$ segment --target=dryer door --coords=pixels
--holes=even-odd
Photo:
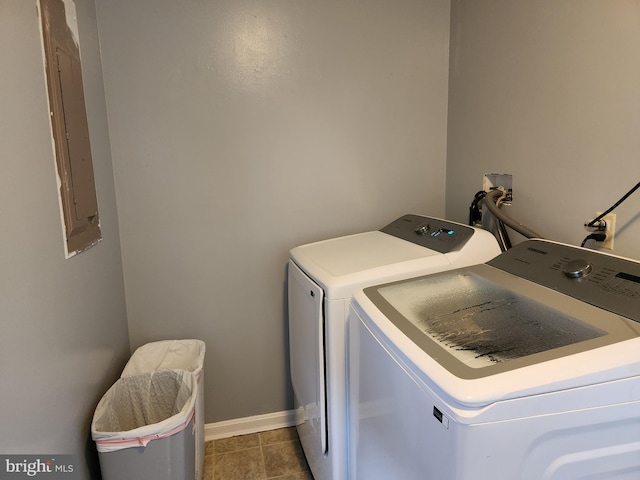
[[[290,260],[288,272],[289,340],[290,346],[290,367],[296,414],[296,422],[302,444],[306,452],[316,452],[320,450],[324,455],[327,451],[326,398],[325,384],[324,331],[324,320],[323,309],[324,291],[297,266],[294,262]]]

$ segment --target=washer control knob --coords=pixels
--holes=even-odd
[[[427,235],[430,229],[430,225],[429,224],[425,224],[415,229],[414,231],[417,235],[421,235],[422,236]]]
[[[567,277],[574,278],[581,278],[585,277],[591,273],[594,267],[584,259],[577,259],[567,263],[563,268],[562,271]]]

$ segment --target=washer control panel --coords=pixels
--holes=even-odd
[[[491,260],[487,264],[539,284],[553,289],[598,307],[640,322],[640,262],[577,247],[541,240],[528,240],[517,245]]]
[[[446,253],[461,250],[473,235],[475,230],[472,227],[444,220],[434,218],[408,214],[401,217],[379,231],[430,249],[441,253]]]

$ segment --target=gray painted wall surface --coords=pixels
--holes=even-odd
[[[513,174],[514,204],[508,211],[513,217],[550,239],[579,245],[586,234],[582,224],[597,211],[604,211],[640,180],[640,63],[637,56],[640,43],[640,2],[636,0],[541,1],[483,0],[456,0],[452,2],[447,174],[447,216],[459,220],[466,219],[473,193],[482,188],[482,175],[488,171]],[[640,191],[617,209],[617,234],[613,253],[640,259]]]
[[[109,138],[93,2],[77,1],[85,88],[104,242],[68,261],[64,259],[38,23],[34,2],[0,0],[0,39],[5,67],[0,78],[0,156],[3,166],[0,215],[4,222],[0,253],[0,365],[0,453],[76,453],[83,456],[95,403],[118,375],[129,354],[111,154],[114,158],[132,347],[160,338],[197,337],[207,341],[207,423],[290,408],[284,302],[284,271],[288,248],[308,241],[376,228],[407,211],[439,215],[444,212],[445,140],[447,134],[447,216],[464,222],[471,198],[486,171],[513,173],[515,196],[511,214],[550,238],[579,244],[585,217],[608,206],[639,180],[640,66],[635,60],[640,39],[640,4],[636,1],[452,1],[450,58],[448,2],[295,2],[97,1],[112,145]],[[618,209],[618,236],[614,253],[640,258],[637,194]],[[447,133],[447,73],[450,77]],[[85,464],[81,478],[90,478]]]
[[[206,422],[211,422],[291,409],[285,303],[285,266],[290,248],[311,241],[378,228],[408,212],[444,215],[449,7],[448,0],[355,1],[225,0],[207,1],[109,0],[97,2],[105,85],[114,164],[130,332],[132,347],[157,339],[197,336],[206,342]]]
[[[86,100],[101,222],[104,239],[100,244],[69,260],[65,260],[46,90],[39,25],[35,1],[1,0],[0,5],[0,41],[3,63],[0,79],[0,155],[3,171],[0,177],[0,215],[3,225],[0,241],[0,366],[0,454],[78,454],[82,478],[89,478],[85,457],[88,462],[98,461],[89,434],[89,425],[97,402],[119,374],[129,354],[129,350],[114,187],[99,54],[94,4],[89,1],[77,1]]]

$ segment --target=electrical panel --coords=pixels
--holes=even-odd
[[[58,175],[60,180],[60,200],[65,229],[66,251],[68,257],[87,249],[102,239],[101,234],[85,103],[79,47],[67,22],[64,2],[60,0],[40,0],[40,6],[48,93]]]

